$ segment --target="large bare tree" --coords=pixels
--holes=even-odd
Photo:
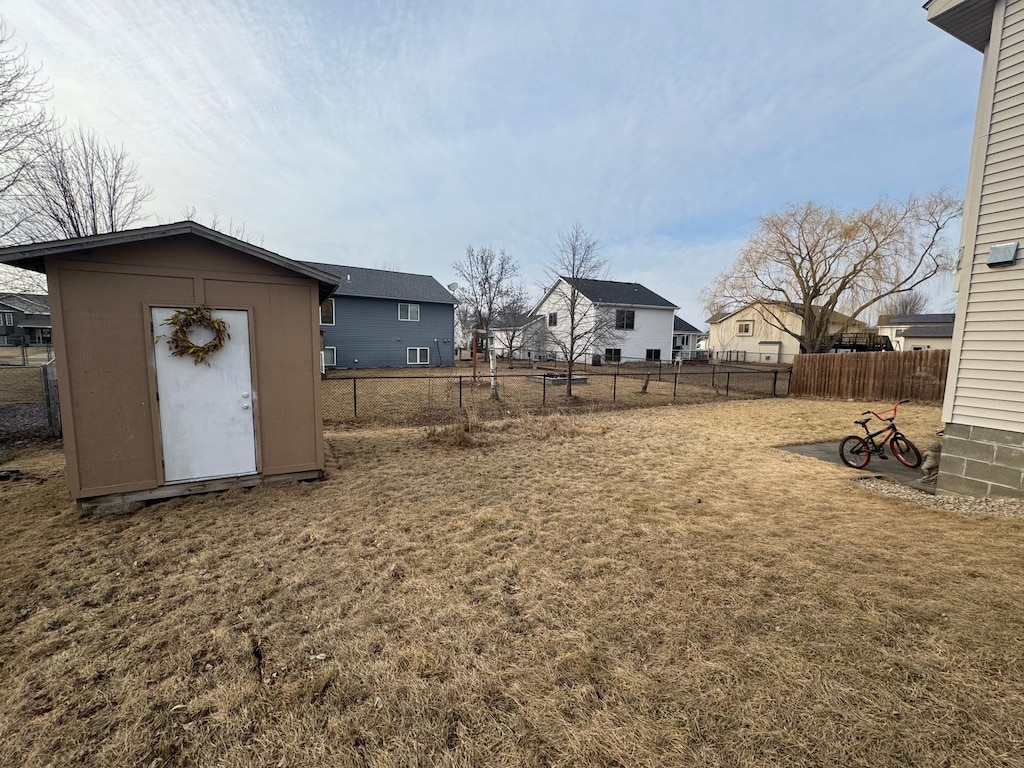
[[[844,329],[833,321],[842,316],[857,318],[888,298],[912,292],[951,264],[952,246],[947,237],[950,228],[962,213],[962,200],[941,191],[922,197],[912,196],[900,203],[883,199],[866,209],[843,212],[811,202],[762,217],[758,227],[732,266],[701,292],[705,309],[723,311],[753,305],[766,323],[798,339],[802,352],[827,352]],[[802,318],[802,327],[794,328],[785,322],[791,311]]]
[[[49,95],[49,90],[34,68],[27,61],[24,50],[14,45],[12,33],[0,18],[0,245],[14,242],[22,237],[19,230],[31,214],[31,208],[26,205],[21,186],[26,172],[40,151],[38,140],[46,131],[50,120],[43,106]]]
[[[514,368],[515,355],[541,338],[543,332],[538,318],[533,315],[533,306],[523,286],[515,286],[502,308],[495,317],[491,326],[495,335],[501,334],[501,345],[508,349],[508,368]]]
[[[907,292],[894,294],[886,297],[877,304],[877,311],[879,316],[886,315],[914,315],[924,313],[928,306],[928,298],[921,290],[912,290]]]
[[[569,231],[561,234],[546,273],[553,283],[543,303],[549,311],[557,314],[557,324],[553,326],[546,325],[548,341],[558,349],[567,366],[566,399],[573,398],[572,377],[576,363],[595,349],[599,350],[619,337],[615,324],[615,311],[589,301],[583,290],[586,280],[604,279],[607,271],[607,261],[602,257],[598,241],[586,232],[577,222]]]
[[[32,211],[31,226],[33,239],[74,238],[123,230],[145,219],[144,205],[152,196],[152,189],[141,181],[136,163],[129,158],[123,145],[113,145],[102,141],[93,133],[81,127],[66,132],[53,125],[40,139],[43,148],[25,173],[26,196]]]
[[[517,263],[503,248],[496,252],[490,247],[477,248],[467,246],[464,258],[453,264],[453,268],[461,280],[456,293],[463,322],[471,329],[489,330],[495,317],[504,307],[516,290],[516,282],[519,272]]]

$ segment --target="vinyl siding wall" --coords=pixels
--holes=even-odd
[[[656,308],[619,305],[599,305],[599,311],[614,313],[616,309],[628,309],[634,311],[634,328],[629,330],[616,330],[614,338],[601,343],[583,353],[584,357],[595,353],[603,355],[607,348],[620,348],[622,361],[633,360],[644,360],[648,349],[660,349],[660,360],[671,361],[675,308]],[[569,321],[565,298],[555,294],[547,297],[538,308],[543,328],[540,337],[532,347],[531,353],[542,358],[547,354],[560,355],[559,350],[550,340],[546,340],[544,331],[568,339]],[[552,312],[558,312],[558,325],[552,328],[547,325],[547,315]],[[580,315],[590,318],[590,303],[584,296]]]
[[[324,335],[323,346],[336,348],[336,368],[428,367],[408,364],[407,348],[429,348],[429,366],[452,366],[454,355],[454,314],[452,304],[432,303],[334,295],[335,326],[320,325]],[[420,308],[420,321],[399,321],[399,303],[418,303]]]
[[[969,191],[963,238],[964,256],[960,286],[961,295],[954,341],[959,340],[959,359],[951,362],[951,378],[944,415],[947,421],[968,426],[1024,432],[1024,0],[1007,0],[996,5],[992,36],[986,58],[979,109],[978,134],[971,172],[976,208],[972,211]],[[1016,241],[1021,245],[1015,265],[990,267],[986,264],[991,246]]]

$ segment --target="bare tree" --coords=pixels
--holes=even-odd
[[[492,329],[496,336],[500,330],[502,346],[508,348],[508,368],[513,369],[516,355],[540,338],[543,331],[538,318],[532,314],[533,306],[523,286],[515,286],[510,295],[493,322]]]
[[[928,305],[928,297],[922,292],[918,290],[911,290],[906,292],[894,294],[886,297],[877,304],[878,315],[912,315],[924,313]]]
[[[485,330],[489,330],[494,318],[510,299],[515,289],[514,282],[519,273],[518,266],[512,257],[503,248],[496,253],[489,247],[476,249],[467,245],[464,259],[453,264],[453,268],[461,279],[456,295],[467,327]]]
[[[47,294],[46,278],[44,274],[0,263],[0,293],[14,293]]]
[[[752,304],[766,323],[798,339],[802,352],[827,352],[845,329],[835,319],[857,318],[887,298],[909,293],[951,265],[951,246],[947,238],[948,229],[962,213],[962,201],[941,190],[923,198],[911,197],[903,203],[881,200],[867,209],[844,213],[811,202],[760,218],[759,226],[732,266],[701,292],[705,308],[718,307],[733,310]],[[793,328],[784,322],[791,311],[802,318],[802,328]]]
[[[38,158],[26,171],[26,193],[33,212],[31,223],[34,238],[45,239],[58,237],[73,238],[123,230],[145,219],[144,205],[152,196],[152,190],[140,180],[137,165],[130,160],[124,147],[103,143],[92,133],[80,127],[66,134],[56,127],[51,127],[40,139],[42,148]]]
[[[607,270],[607,261],[601,256],[598,242],[577,223],[567,233],[561,233],[547,272],[553,283],[546,297],[546,305],[558,316],[556,325],[545,324],[548,341],[558,349],[567,365],[566,399],[573,398],[572,377],[576,363],[587,354],[612,342],[619,337],[615,324],[615,312],[588,299],[584,292],[586,281],[604,278]]]
[[[39,152],[38,140],[49,124],[49,118],[42,106],[49,97],[49,89],[38,77],[38,71],[28,63],[24,51],[13,44],[13,35],[0,18],[0,244],[11,243],[22,236],[18,231],[29,217],[31,210],[23,198],[21,187],[26,172]]]
[[[182,219],[200,224],[239,240],[258,246],[263,247],[264,239],[262,235],[257,237],[249,232],[244,222],[236,224],[233,219],[229,220],[226,226],[222,224],[218,214],[214,213],[208,224],[202,223],[195,206],[186,206],[182,212]]]

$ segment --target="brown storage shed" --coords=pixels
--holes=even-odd
[[[310,479],[322,476],[324,466],[319,367],[319,305],[338,285],[332,276],[189,221],[88,237],[0,249],[0,262],[47,273],[68,481],[71,496],[84,506],[167,497],[260,483],[268,479]],[[168,343],[175,311],[208,306],[212,319],[224,321],[228,338],[201,363],[188,355],[176,356]],[[210,330],[194,324],[187,332],[191,343],[201,346],[214,337]]]

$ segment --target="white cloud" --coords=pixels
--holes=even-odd
[[[608,245],[617,276],[668,288],[696,323],[696,295],[761,213],[810,198],[842,206],[863,204],[884,193],[897,197],[945,184],[962,188],[981,56],[928,25],[920,8],[879,0],[790,4],[721,0],[715,4],[581,0],[493,4],[407,3],[282,4],[265,0],[68,0],[41,5],[37,0],[8,0],[3,11],[53,84],[55,110],[126,146],[156,191],[156,214],[175,220],[186,205],[245,224],[271,248],[291,257],[369,265],[384,261],[449,282],[452,264],[469,243],[503,245],[523,261],[524,273],[538,277],[559,232],[578,221]]]

